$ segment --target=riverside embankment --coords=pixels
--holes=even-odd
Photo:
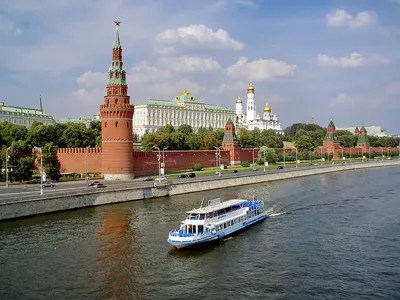
[[[208,190],[280,180],[327,173],[368,168],[381,167],[400,166],[400,160],[386,161],[318,166],[303,167],[296,169],[273,170],[265,173],[261,171],[241,174],[225,174],[222,176],[214,176],[200,177],[189,181],[169,182],[151,187],[123,187],[107,188],[103,190],[77,191],[67,191],[53,195],[40,196],[30,195],[28,200],[21,200],[0,204],[0,220],[10,219],[81,208],[151,198],[170,196]]]

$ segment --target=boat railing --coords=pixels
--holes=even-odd
[[[211,233],[207,232],[202,232],[195,234],[197,233],[189,233],[182,231],[184,230],[178,229],[174,229],[169,232],[169,235],[175,237],[191,237],[204,235],[208,235]]]

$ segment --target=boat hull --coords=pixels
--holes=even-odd
[[[191,247],[195,247],[224,239],[252,226],[253,225],[266,219],[268,216],[266,213],[265,215],[261,215],[247,222],[243,222],[243,225],[237,228],[233,228],[232,230],[222,231],[209,236],[209,238],[206,238],[195,241],[181,241],[178,239],[171,239],[171,236],[167,241],[178,250],[185,248]]]

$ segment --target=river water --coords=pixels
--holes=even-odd
[[[3,222],[0,223],[0,299],[234,299],[400,299],[400,189],[399,185],[400,169],[394,167],[334,173],[276,182],[211,191],[179,196],[104,206]],[[211,246],[177,252],[167,242],[168,231],[178,226],[186,211],[199,206],[201,200],[219,197],[225,200],[235,197],[253,197],[265,200],[270,217],[261,223],[226,240]]]

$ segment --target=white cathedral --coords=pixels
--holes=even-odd
[[[271,129],[279,134],[283,134],[283,130],[281,128],[281,124],[276,114],[272,114],[272,110],[270,106],[266,102],[263,112],[263,118],[256,114],[255,91],[254,87],[251,82],[247,90],[247,97],[246,114],[244,114],[243,109],[243,103],[239,96],[236,102],[236,122],[239,128],[244,128],[249,130],[253,130],[258,127],[261,130]]]

